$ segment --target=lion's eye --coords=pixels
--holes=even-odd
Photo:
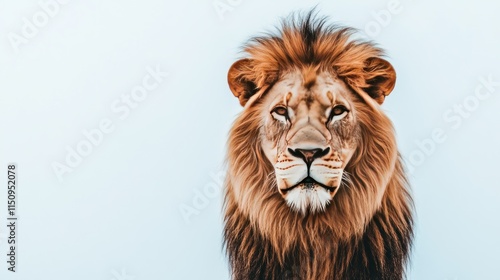
[[[345,106],[341,105],[338,105],[333,108],[332,109],[329,117],[327,121],[327,124],[334,121],[338,120],[342,118],[347,114],[348,110]]]
[[[271,114],[275,120],[285,123],[289,121],[288,111],[287,107],[279,105],[275,107],[272,109]]]
[[[347,111],[347,108],[341,105],[337,105],[339,106],[335,106],[332,110],[332,116],[337,116],[342,114]]]
[[[287,114],[287,109],[285,107],[279,106],[277,107],[275,107],[272,112],[273,112],[281,116],[285,116],[286,118]]]

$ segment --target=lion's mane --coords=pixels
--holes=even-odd
[[[285,21],[278,33],[254,38],[246,45],[245,50],[253,62],[252,67],[242,70],[239,79],[255,81],[255,87],[248,90],[245,96],[239,96],[242,104],[252,96],[258,96],[245,109],[236,120],[229,134],[227,162],[228,170],[225,184],[224,223],[224,240],[231,267],[233,279],[307,279],[311,280],[334,279],[403,279],[412,240],[412,209],[413,205],[391,122],[380,110],[375,102],[384,99],[369,87],[370,75],[382,69],[367,69],[371,57],[379,57],[383,55],[382,51],[371,43],[352,39],[353,29],[327,25],[324,19],[317,19],[310,13],[302,18]],[[355,153],[345,169],[350,178],[338,192],[324,213],[305,215],[292,211],[278,192],[273,177],[273,167],[265,156],[260,143],[260,127],[263,108],[260,97],[279,79],[280,75],[290,69],[305,66],[317,67],[334,73],[348,85],[356,97],[355,103],[361,138]]]

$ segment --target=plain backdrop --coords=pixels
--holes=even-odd
[[[398,74],[397,86],[382,107],[394,122],[401,153],[412,170],[410,177],[416,204],[416,237],[407,279],[433,280],[499,279],[500,225],[500,148],[500,25],[498,1],[413,1],[409,0],[345,1],[250,1],[246,0],[194,1],[75,1],[2,1],[0,5],[0,262],[0,279],[23,279],[78,280],[229,279],[228,269],[222,246],[221,198],[220,184],[228,130],[241,108],[227,87],[226,74],[230,65],[242,55],[240,47],[249,37],[273,30],[282,18],[294,11],[307,10],[317,5],[319,14],[331,17],[331,21],[357,28],[361,37],[377,42],[387,53]],[[7,163],[18,164],[17,273],[7,271]],[[149,78],[154,71],[161,72],[158,81]],[[72,153],[79,149],[85,154],[80,159]],[[106,132],[95,133],[103,121]],[[90,146],[85,133],[95,137]],[[144,80],[150,89],[144,91]]]

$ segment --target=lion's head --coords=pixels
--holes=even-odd
[[[228,234],[227,227],[239,223],[232,218],[246,219],[254,231],[268,241],[278,261],[283,262],[288,251],[297,246],[307,250],[314,246],[325,246],[322,235],[327,234],[330,241],[341,240],[345,242],[362,237],[377,211],[396,210],[392,215],[401,223],[408,222],[410,199],[405,187],[405,179],[399,158],[392,125],[380,106],[394,88],[396,75],[390,63],[384,59],[382,50],[367,42],[352,39],[353,29],[326,25],[324,20],[314,20],[310,14],[303,19],[284,23],[279,34],[253,38],[245,47],[248,57],[235,62],[230,68],[228,78],[230,89],[245,108],[233,125],[228,144],[228,173],[226,185],[226,240]]]

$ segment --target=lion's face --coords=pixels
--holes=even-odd
[[[315,82],[307,81],[300,71],[287,74],[270,89],[263,101],[262,108],[261,144],[266,157],[274,167],[277,189],[290,207],[303,213],[308,211],[315,212],[324,210],[341,186],[344,176],[344,169],[354,152],[358,138],[355,107],[350,99],[351,93],[343,81],[326,72],[314,76]]]
[[[338,34],[320,44],[308,47],[294,35],[290,35],[291,43],[259,41],[247,50],[252,57],[238,60],[231,67],[228,73],[228,81],[231,91],[239,100],[244,110],[233,126],[229,142],[230,182],[235,197],[248,214],[258,207],[277,207],[281,205],[304,214],[326,212],[329,204],[348,212],[344,206],[355,207],[362,204],[368,210],[364,212],[358,211],[359,222],[372,214],[379,205],[397,155],[391,124],[379,106],[394,88],[396,76],[392,65],[380,57],[381,51],[369,45],[338,43]],[[354,186],[353,180],[378,182]],[[361,173],[353,171],[361,168],[374,171]],[[339,203],[331,203],[335,196]],[[318,57],[312,60],[311,53]],[[313,53],[309,48],[317,48]]]

